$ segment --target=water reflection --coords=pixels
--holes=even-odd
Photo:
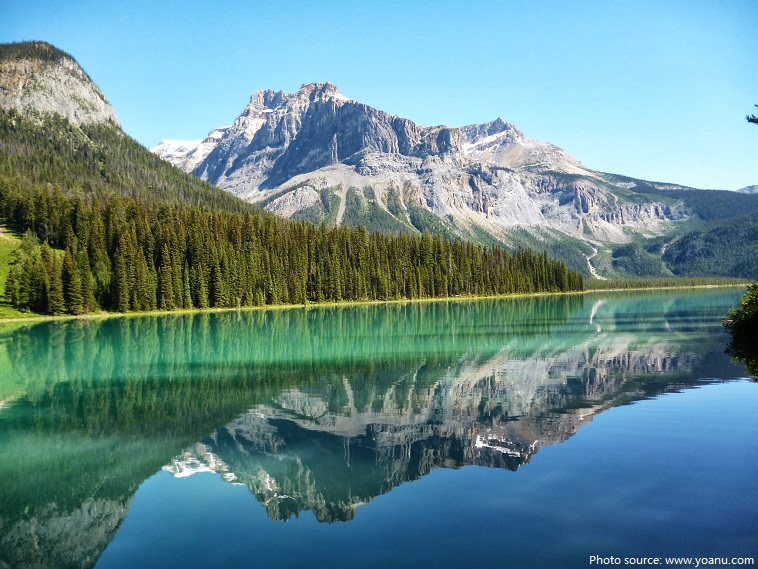
[[[274,519],[285,519],[310,509],[320,521],[351,520],[356,507],[406,481],[417,479],[435,468],[477,464],[516,470],[543,447],[565,440],[602,409],[693,384],[703,377],[733,377],[740,372],[725,357],[720,317],[738,293],[717,293],[574,296],[489,301],[142,317],[22,326],[2,332],[0,400],[0,554],[0,566],[92,566],[117,529],[139,484],[163,467],[180,477],[211,469],[231,483],[246,485]]]

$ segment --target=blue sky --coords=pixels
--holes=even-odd
[[[177,2],[173,1],[4,0],[0,13],[0,42],[34,39],[47,41],[72,54],[98,85],[114,107],[125,131],[149,148],[165,138],[198,139],[214,128],[232,123],[257,88],[295,92],[303,82],[331,81],[348,97],[426,125],[461,126],[501,118],[516,125],[529,136],[554,143],[593,169],[702,188],[736,189],[758,183],[758,127],[744,120],[758,102],[758,3],[754,0],[641,0],[447,1],[346,0]]]

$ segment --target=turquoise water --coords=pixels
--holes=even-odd
[[[722,351],[727,340],[720,322],[742,291],[719,289],[409,304],[161,316],[35,324],[0,330],[0,567],[396,567],[401,566],[588,567],[592,556],[756,556],[758,509],[758,387]]]

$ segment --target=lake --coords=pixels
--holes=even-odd
[[[732,288],[640,292],[170,315],[0,325],[0,568],[45,567],[149,568],[352,567],[590,567],[614,557],[628,564],[643,557],[756,557],[758,551],[758,387],[723,351],[728,338],[720,322],[744,290]]]

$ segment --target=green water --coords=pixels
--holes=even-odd
[[[536,539],[540,529],[513,541],[518,519],[507,535],[488,535],[496,518],[513,514],[502,502],[467,496],[461,506],[461,484],[473,475],[472,488],[538,482],[538,458],[559,456],[557,443],[582,444],[606,417],[621,417],[628,408],[642,421],[646,406],[615,407],[656,397],[682,398],[689,387],[727,390],[725,382],[745,373],[723,353],[726,338],[720,321],[743,291],[722,289],[385,305],[139,317],[17,325],[0,332],[0,567],[27,567],[250,566],[252,535],[267,536],[263,566],[390,566],[427,564],[452,566],[471,558],[473,544],[501,540],[500,546],[478,547],[482,566],[502,566],[502,556],[522,557],[521,566],[537,565],[538,553],[551,563],[574,550],[572,566],[585,566],[595,549],[613,553],[615,545],[587,537],[605,515],[601,505],[586,506],[586,534],[553,549]],[[753,493],[750,501],[717,514],[755,525],[756,508],[754,442],[728,463],[735,494]],[[721,421],[716,431],[733,440],[741,438],[729,419],[758,435],[754,406]],[[643,518],[631,524],[617,551],[641,552],[648,523]],[[455,551],[444,545],[430,550],[445,523],[467,521],[455,530]],[[394,544],[354,546],[378,527],[396,537]],[[660,553],[685,551],[692,532],[660,543]],[[755,543],[743,535],[721,548],[746,556]],[[755,396],[755,385],[741,381],[746,390],[721,403],[727,408]],[[661,444],[674,445],[676,424],[659,424]],[[543,531],[572,533],[544,512]],[[561,457],[556,473],[582,459],[581,453]],[[706,440],[675,443],[687,453]],[[675,476],[676,462],[656,468]],[[682,407],[702,413],[697,401]],[[335,557],[333,551],[351,551],[350,557]],[[234,530],[217,531],[233,519]],[[717,555],[721,537],[708,550]],[[439,501],[455,488],[457,497]],[[690,483],[702,493],[702,479]],[[556,503],[545,487],[545,500]]]

